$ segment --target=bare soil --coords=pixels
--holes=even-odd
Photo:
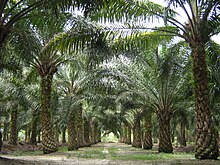
[[[13,152],[23,151],[27,151],[40,150],[42,146],[33,146],[27,143],[19,143],[16,147],[5,143],[2,152],[0,155],[0,165],[78,165],[76,164],[83,165],[190,165],[188,164],[197,165],[220,165],[220,161],[218,160],[215,161],[211,160],[202,160],[204,161],[199,160],[191,159],[193,160],[188,159],[178,160],[140,160],[136,161],[116,160],[112,160],[107,157],[103,159],[82,158],[78,157],[68,157],[68,153],[59,152],[46,155],[43,154],[30,156],[13,156]],[[80,149],[82,152],[92,148],[103,146],[103,152],[108,153],[112,148],[116,147],[120,147],[118,154],[139,154],[137,153],[143,154],[144,150],[140,149],[134,150],[127,150],[127,145],[120,143],[100,143],[88,148],[87,147]],[[193,146],[187,146],[189,147],[175,148],[175,152],[193,152]]]

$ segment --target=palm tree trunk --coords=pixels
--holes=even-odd
[[[17,145],[18,136],[17,129],[17,121],[18,111],[16,108],[12,110],[11,115],[11,122],[10,137],[10,142],[8,143],[15,145]]]
[[[2,131],[0,129],[0,152],[1,152],[3,144],[2,135]]]
[[[54,133],[56,142],[59,144],[60,140],[59,141],[60,137],[59,139],[60,135],[59,131],[58,126],[56,123],[56,127],[54,129]]]
[[[53,75],[46,75],[41,77],[41,112],[40,117],[41,115],[42,136],[43,152],[46,154],[54,152],[56,152],[58,149],[57,142],[56,144],[55,139],[53,131],[53,126],[51,120],[51,88]]]
[[[90,125],[91,131],[90,130],[91,143],[94,144],[95,144],[95,120],[93,117],[90,124],[92,125]]]
[[[142,148],[141,133],[140,118],[138,115],[135,119],[134,123],[133,136],[133,140],[132,147],[141,148]]]
[[[74,110],[72,110],[69,115],[67,126],[68,132],[68,149],[69,151],[76,150],[78,149],[77,142],[76,127],[76,118],[75,114],[76,115]]]
[[[8,132],[7,134],[8,130],[8,125],[7,125],[4,123],[3,137],[3,141],[7,141],[8,139]]]
[[[119,131],[119,137],[118,141],[119,143],[123,143],[123,138],[124,134],[123,136],[124,131],[123,133],[123,127],[121,125],[121,129]]]
[[[3,141],[8,141],[9,137],[8,139],[8,131],[10,122],[9,124],[8,120],[9,122],[9,115],[7,115],[6,120],[4,122],[3,137]]]
[[[33,145],[37,145],[37,131],[38,117],[38,111],[37,113],[38,109],[36,109],[33,111],[32,117],[32,121],[31,125],[32,123],[31,130],[31,136],[30,143]]]
[[[126,132],[128,132],[127,137],[127,144],[131,144],[131,127],[129,125],[127,128],[128,131]]]
[[[144,125],[145,129],[143,143],[143,148],[146,149],[152,149],[153,145],[152,138],[152,125],[151,120],[152,116],[151,113],[148,113],[145,117],[145,121]]]
[[[185,120],[182,120],[180,124],[180,146],[186,146],[186,141],[185,132],[186,124]]]
[[[158,151],[161,152],[168,153],[172,153],[173,151],[173,149],[171,141],[171,134],[170,127],[171,113],[170,115],[169,111],[162,109],[164,110],[159,110],[158,114],[157,114],[159,122],[159,146]]]
[[[26,127],[24,134],[25,132],[25,137],[24,141],[27,142],[28,135],[28,131]]]
[[[66,128],[65,126],[62,130],[62,143],[66,143]]]
[[[82,110],[82,105],[80,104],[77,109],[77,116],[76,121],[77,119],[77,144],[80,149],[81,146],[82,148],[84,144],[83,143],[84,139],[83,141],[83,125]]]
[[[122,139],[123,143],[127,143],[128,139],[127,140],[128,135],[128,131],[126,125],[124,123],[122,126],[123,134],[123,135]]]
[[[124,143],[124,125],[123,123],[120,127],[119,136],[119,138],[118,142],[120,143]]]
[[[211,111],[210,104],[209,95],[208,84],[207,71],[205,55],[205,45],[199,42],[194,45],[196,46],[190,45],[192,49],[193,67],[193,71],[195,84],[195,88],[196,110],[196,136],[195,157],[198,159],[216,159],[219,155],[219,149],[218,145],[217,136],[218,132],[214,128],[212,121]]]
[[[28,124],[27,126],[26,124],[25,135],[25,140],[23,141],[30,142],[30,139],[31,131]]]
[[[37,136],[37,142],[40,143],[41,143],[41,130],[39,130]]]
[[[98,142],[101,142],[102,134],[101,130],[99,128],[98,137]]]
[[[96,121],[94,124],[94,144],[97,144],[99,140],[99,133],[98,124]]]
[[[90,126],[89,119],[85,119],[84,122],[84,138],[86,145],[87,146],[91,146],[91,142],[90,138],[89,134],[90,136],[90,129],[91,127]]]

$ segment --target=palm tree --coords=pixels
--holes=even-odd
[[[205,47],[211,36],[218,34],[220,25],[219,16],[219,8],[220,4],[218,0],[213,0],[209,1],[205,0],[189,0],[185,1],[173,0],[166,0],[168,6],[163,7],[150,1],[135,1],[131,0],[125,1],[121,1],[113,2],[114,4],[112,8],[103,7],[103,12],[105,16],[107,15],[112,18],[119,20],[123,19],[126,20],[133,18],[129,23],[133,23],[130,29],[152,29],[161,32],[162,35],[167,35],[178,36],[186,41],[191,49],[191,55],[193,62],[193,71],[196,105],[196,120],[197,118],[195,157],[198,159],[217,159],[219,152],[216,132],[213,125],[211,112],[207,73],[206,58]],[[160,18],[165,20],[165,26],[158,28],[146,27],[146,24],[139,24],[148,17],[153,18]],[[180,9],[184,12],[180,14],[185,16],[186,20],[184,23],[179,20],[185,20],[174,16],[178,15]],[[137,20],[140,22],[132,22]]]
[[[137,114],[134,115],[134,120],[133,135],[133,140],[132,147],[141,148],[142,148],[142,143],[141,128],[141,115],[142,117],[141,112],[143,111],[137,111]]]
[[[39,108],[40,110],[39,101],[39,86],[32,84],[28,86],[30,90],[29,94],[31,95],[29,97],[32,101],[32,115],[31,128],[31,132],[30,143],[34,145],[37,145],[37,131],[39,131],[39,129],[38,124],[40,120],[39,119]]]
[[[84,98],[84,86],[85,82],[87,82],[84,62],[82,59],[83,55],[76,57],[73,59],[71,64],[67,65],[66,66],[65,68],[61,67],[59,72],[56,77],[56,83],[61,94],[62,94],[63,98],[61,99],[63,106],[61,109],[63,115],[65,110],[64,121],[67,117],[68,119],[67,123],[68,137],[68,149],[70,150],[74,150],[80,147],[84,146],[83,121],[83,106],[82,101]]]
[[[152,112],[147,112],[149,113],[145,114],[144,121],[144,130],[145,128],[144,132],[143,143],[143,148],[146,149],[152,149],[153,145],[152,136]]]
[[[41,93],[41,112],[40,116],[42,124],[42,141],[44,148],[44,153],[48,153],[53,152],[57,150],[56,142],[54,141],[54,137],[52,129],[51,116],[51,98],[52,82],[54,74],[57,72],[58,66],[67,61],[68,57],[70,60],[70,56],[69,52],[72,50],[78,52],[84,48],[84,44],[93,44],[92,40],[96,40],[96,38],[90,36],[97,33],[97,26],[92,26],[84,20],[82,22],[80,17],[74,17],[73,20],[71,29],[65,32],[63,32],[65,24],[67,17],[64,17],[65,13],[60,16],[59,25],[56,19],[51,18],[43,27],[36,25],[32,31],[32,36],[34,35],[36,42],[35,47],[37,47],[32,62],[33,67],[36,69],[41,79],[41,83],[40,87]],[[56,34],[61,31],[63,33]],[[91,27],[92,31],[89,31]],[[41,38],[37,37],[41,35]],[[74,56],[75,54],[71,54]]]
[[[164,47],[162,50],[162,55],[160,55],[158,51],[152,50],[152,49],[145,52],[144,57],[142,57],[142,61],[145,60],[144,65],[139,64],[141,68],[138,67],[128,60],[130,63],[126,69],[126,66],[122,64],[120,69],[116,68],[111,68],[106,75],[109,76],[116,77],[117,80],[128,85],[124,93],[128,93],[128,97],[134,96],[135,104],[142,108],[146,108],[148,111],[153,110],[157,115],[159,123],[160,128],[159,145],[159,152],[172,152],[173,150],[171,141],[170,130],[170,121],[173,113],[175,109],[174,104],[179,99],[178,93],[182,83],[181,79],[184,77],[183,67],[177,63],[183,59],[178,59],[174,53],[176,49],[184,48],[184,44],[182,43],[172,45],[167,50],[165,47],[169,45],[161,45]],[[185,51],[181,52],[185,54]],[[147,62],[149,66],[146,65]],[[121,80],[118,78],[120,76]]]
[[[9,108],[11,112],[11,118],[10,133],[10,137],[9,142],[14,145],[18,144],[17,143],[18,137],[18,132],[20,128],[19,129],[18,123],[21,125],[19,118],[20,117],[19,112],[22,110],[20,109],[27,110],[30,103],[27,98],[26,96],[27,90],[24,85],[22,81],[21,77],[15,75],[11,75],[13,78],[12,77],[10,81],[9,78],[5,78],[10,75],[9,74],[10,73],[4,72],[9,75],[6,75],[4,80],[1,81],[1,90],[3,91],[3,95],[1,99],[4,101],[5,107],[6,109]]]

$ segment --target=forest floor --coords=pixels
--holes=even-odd
[[[196,160],[194,157],[193,146],[189,146],[184,148],[175,148],[174,152],[173,154],[169,154],[157,153],[157,146],[152,150],[146,150],[138,148],[134,148],[128,145],[121,143],[99,143],[91,147],[87,147],[81,148],[77,151],[68,151],[66,146],[61,147],[58,152],[46,155],[42,154],[42,151],[39,151],[40,147],[32,146],[25,143],[21,143],[15,147],[7,144],[4,145],[2,152],[0,155],[0,165],[78,165],[76,164],[83,165],[187,165],[191,164],[196,165],[220,165],[220,160]]]

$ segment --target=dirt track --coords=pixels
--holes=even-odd
[[[119,155],[120,154],[133,154],[142,153],[146,151],[140,149],[138,150],[127,150],[128,146],[124,144],[120,143],[100,143],[96,145],[89,148],[84,148],[80,149],[82,152],[96,147],[102,147],[103,149],[103,153],[106,153],[107,156],[103,159],[79,158],[81,157],[70,157],[67,155],[71,152],[68,152],[67,154],[60,152],[48,155],[28,156],[19,156],[1,155],[1,156],[6,159],[0,159],[0,165],[78,165],[76,164],[83,165],[178,165],[182,164],[181,165],[185,164],[187,165],[191,164],[195,165],[199,164],[200,165],[216,165],[220,164],[220,161],[210,161],[204,160],[206,161],[190,160],[166,160],[162,161],[148,160],[128,161],[124,160],[114,160],[108,159],[108,151],[115,147],[120,147]]]

